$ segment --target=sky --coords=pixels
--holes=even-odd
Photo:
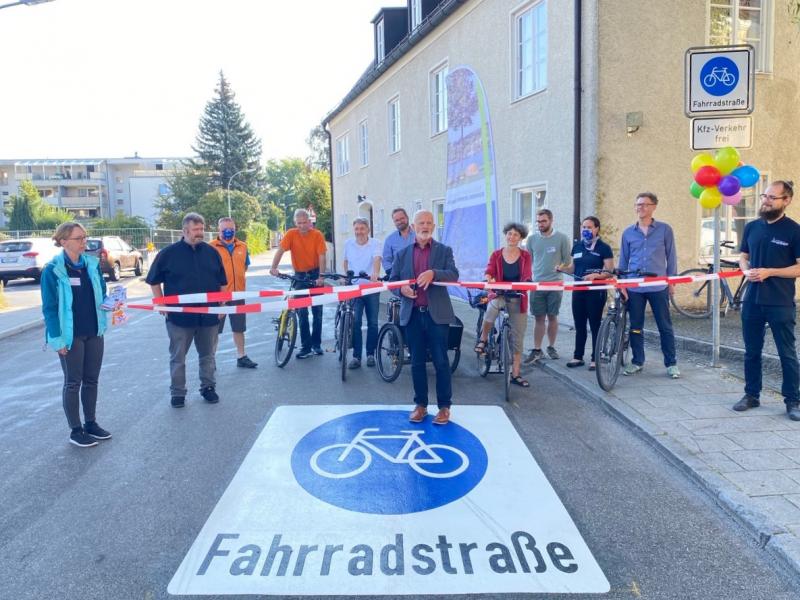
[[[16,6],[0,10],[0,159],[118,157],[189,157],[204,107],[213,96],[220,69],[224,72],[250,125],[262,141],[264,160],[309,154],[305,141],[310,130],[343,99],[373,58],[373,18],[382,6],[405,6],[404,0],[58,0],[34,6]]]

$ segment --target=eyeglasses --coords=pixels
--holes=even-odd
[[[87,236],[82,236],[78,237],[66,238],[67,240],[78,241],[85,241],[87,238]]]
[[[776,196],[765,194],[760,194],[759,197],[762,201],[769,199],[770,201],[781,200],[785,199],[789,196],[784,195],[780,196]]]
[[[651,206],[655,206],[655,204],[653,203],[635,203],[635,207],[637,208]]]

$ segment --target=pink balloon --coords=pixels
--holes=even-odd
[[[742,198],[742,193],[743,192],[739,191],[735,194],[730,196],[722,196],[722,204],[733,206],[739,204]]]

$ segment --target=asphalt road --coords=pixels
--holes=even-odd
[[[292,360],[283,371],[271,365],[273,331],[267,315],[248,316],[248,354],[261,365],[254,371],[237,369],[230,333],[222,335],[218,357],[219,405],[206,405],[197,392],[196,358],[189,359],[189,393],[186,409],[176,410],[169,406],[167,337],[161,315],[136,312],[127,324],[108,333],[97,421],[112,432],[115,438],[89,450],[71,447],[60,401],[61,371],[53,351],[42,351],[42,331],[34,330],[4,340],[0,352],[0,544],[0,598],[156,599],[168,597],[167,585],[276,406],[305,404],[411,404],[409,368],[393,384],[382,383],[373,369],[361,368],[341,383],[334,354],[303,361]],[[764,553],[712,501],[650,447],[603,410],[537,369],[527,374],[534,386],[529,390],[514,390],[514,399],[504,409],[559,496],[612,586],[601,598],[794,599],[800,595],[798,585],[775,570]],[[458,404],[503,404],[499,377],[480,378],[466,355],[454,378],[454,419],[458,420]],[[332,347],[330,328],[326,326],[323,347]],[[138,283],[128,291],[132,296],[146,287]],[[267,286],[267,278],[255,277],[249,281]]]

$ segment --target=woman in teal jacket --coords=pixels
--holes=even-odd
[[[87,234],[83,226],[74,222],[60,224],[53,237],[56,245],[65,250],[51,260],[43,270],[41,280],[42,309],[46,328],[46,340],[49,347],[58,353],[65,379],[62,396],[64,410],[71,430],[70,442],[81,447],[96,446],[97,440],[111,439],[111,434],[99,426],[95,419],[98,380],[102,362],[104,347],[103,335],[107,325],[107,312],[101,307],[107,291],[97,258],[85,254]],[[81,424],[79,408],[82,403],[85,423]]]

